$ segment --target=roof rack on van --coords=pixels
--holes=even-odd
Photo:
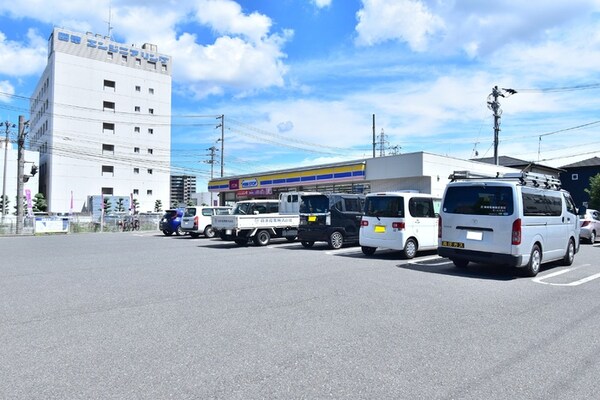
[[[561,187],[561,180],[550,175],[527,172],[506,173],[504,174],[497,173],[495,176],[476,173],[469,171],[456,171],[448,177],[453,182],[457,180],[482,179],[518,180],[522,185],[526,185],[530,184],[535,187],[539,187],[542,186],[547,189],[554,189],[559,190]]]

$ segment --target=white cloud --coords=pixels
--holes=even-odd
[[[0,74],[11,76],[24,76],[38,73],[44,69],[47,59],[46,40],[39,36],[35,31],[30,29],[27,34],[28,43],[25,43],[7,40],[6,35],[0,31]]]
[[[357,44],[370,46],[390,40],[397,40],[405,42],[415,51],[423,51],[427,49],[429,40],[433,35],[443,30],[444,24],[441,18],[431,12],[423,2],[416,0],[363,0],[363,8],[357,12],[358,23],[356,29],[358,36],[356,40]]]
[[[323,8],[330,7],[332,2],[332,0],[311,0],[311,1],[315,6],[319,8]]]
[[[149,1],[113,1],[111,8],[111,21],[114,28],[113,35],[126,43],[142,44],[146,42],[156,44],[159,52],[173,56],[174,62],[174,84],[187,88],[198,98],[213,94],[222,94],[228,91],[241,95],[274,86],[282,86],[288,69],[284,62],[286,57],[282,49],[294,33],[290,30],[271,32],[272,22],[268,16],[255,12],[246,15],[239,4],[231,0],[186,0],[177,2],[177,8],[168,2]],[[8,4],[0,4],[0,11],[18,18],[26,17],[84,32],[107,33],[108,1],[92,2],[54,1],[51,7],[41,6],[39,0],[22,0]],[[42,39],[43,46],[32,42],[26,48],[16,43],[6,41],[4,36],[0,36],[0,60],[17,59],[13,55],[18,54],[23,65],[15,66],[10,69],[13,74],[28,75],[39,72],[45,64],[46,40]],[[180,27],[188,24],[210,28],[216,36],[207,38],[180,31]],[[7,63],[0,64],[0,73],[6,73]]]
[[[0,102],[6,103],[10,103],[11,101],[11,96],[15,94],[15,90],[11,83],[8,81],[0,81]]]

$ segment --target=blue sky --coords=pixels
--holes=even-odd
[[[125,43],[156,43],[159,52],[173,56],[173,92],[172,165],[176,173],[196,173],[200,191],[205,190],[210,171],[208,150],[220,136],[215,116],[225,114],[225,175],[235,175],[368,157],[372,155],[372,114],[376,115],[376,133],[385,132],[387,141],[401,153],[424,151],[461,158],[493,157],[493,118],[486,101],[494,86],[517,89],[516,95],[501,99],[502,114],[499,153],[556,167],[600,155],[600,0],[517,1],[365,0],[211,0],[177,1],[105,0],[79,1],[0,0],[0,120],[17,121],[18,114],[28,114],[28,100],[46,64],[46,42],[53,26],[106,34],[110,7],[113,39]],[[214,176],[219,176],[220,166],[215,164]]]

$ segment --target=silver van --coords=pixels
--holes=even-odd
[[[206,238],[211,238],[215,236],[215,232],[212,227],[212,215],[219,215],[230,214],[232,208],[228,206],[193,206],[191,207],[186,207],[181,222],[181,231],[185,233],[189,233],[191,237],[196,238],[203,234]]]
[[[466,267],[470,261],[482,263],[501,264],[521,268],[527,276],[536,276],[542,263],[560,261],[565,265],[571,265],[579,248],[579,235],[580,225],[575,205],[569,193],[560,189],[560,180],[546,175],[525,173],[506,174],[496,177],[483,177],[464,172],[457,172],[450,176],[452,181],[446,187],[440,212],[438,240],[438,255],[451,259],[457,267]]]

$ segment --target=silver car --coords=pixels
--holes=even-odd
[[[597,235],[600,230],[600,212],[596,210],[591,209],[587,209],[585,214],[579,216],[581,223],[580,238],[585,240],[593,244],[596,240]]]

